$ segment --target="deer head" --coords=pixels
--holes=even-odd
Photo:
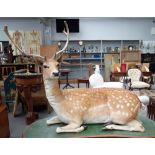
[[[50,59],[45,59],[45,62],[43,64],[43,69],[44,67],[43,72],[44,79],[57,79],[59,75],[59,69],[58,71],[59,63],[56,59],[52,58]]]
[[[54,78],[58,78],[59,73],[59,69],[58,69],[60,61],[61,63],[65,63],[66,62],[62,62],[61,58],[63,53],[66,49],[68,45],[69,41],[69,30],[68,25],[66,21],[64,21],[65,26],[66,30],[65,32],[65,28],[63,31],[66,36],[67,40],[66,38],[66,42],[63,48],[63,49],[60,50],[56,52],[54,56],[50,59],[46,59],[45,57],[43,65],[44,68],[43,71],[43,75],[45,79],[52,78],[52,79]]]

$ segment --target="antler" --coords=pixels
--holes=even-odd
[[[13,40],[10,35],[8,31],[8,26],[4,26],[4,31],[6,35],[7,35],[10,40],[19,51],[23,54],[25,54],[25,52],[20,48],[18,46]]]
[[[10,40],[14,45],[22,54],[26,56],[31,57],[33,58],[35,62],[38,61],[36,62],[40,61],[43,62],[44,59],[45,58],[39,55],[30,54],[26,54],[13,40],[10,35],[8,31],[8,26],[4,26],[4,31],[6,35],[7,35]]]
[[[56,52],[56,56],[60,54],[59,58],[60,56],[61,58],[61,56],[66,49],[68,45],[69,41],[69,30],[68,25],[66,21],[64,21],[65,26],[66,28],[66,32],[64,27],[63,33],[66,35],[67,39],[64,47],[62,48],[64,49],[59,50],[61,51]],[[62,54],[61,55],[61,53],[62,53]]]

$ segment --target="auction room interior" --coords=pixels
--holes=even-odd
[[[27,138],[31,137],[56,138],[89,137],[155,137],[155,39],[155,17],[0,17],[0,88],[1,92],[0,99],[0,138]],[[138,119],[146,131],[135,127],[135,131],[131,126],[131,129],[128,121],[126,126],[122,123],[131,115],[130,119]],[[103,115],[101,119],[100,113],[104,105]],[[55,108],[55,102],[59,104],[59,108]],[[75,117],[75,122],[67,123]],[[68,109],[66,113],[64,113],[64,108]],[[122,121],[116,121],[116,114],[118,119]],[[61,108],[59,102],[63,103]],[[52,77],[55,81],[52,83]],[[115,124],[110,126],[109,123]],[[103,106],[99,104],[103,102]]]

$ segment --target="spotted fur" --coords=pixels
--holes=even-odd
[[[58,77],[55,77],[53,73],[59,72],[57,68],[58,62],[52,59],[47,61],[43,64],[49,66],[49,67],[43,70],[43,74],[46,93],[49,102],[55,111],[57,116],[47,121],[47,124],[53,124],[63,122],[67,124],[66,126],[57,128],[57,132],[79,132],[85,129],[81,124],[100,123],[113,123],[112,129],[116,127],[116,129],[121,129],[114,125],[116,124],[120,124],[122,130],[139,131],[144,131],[144,128],[141,123],[136,120],[137,115],[140,108],[140,101],[135,94],[128,90],[116,88],[83,88],[67,89],[63,90],[59,89],[58,82]],[[106,125],[107,129],[111,129],[111,126],[107,126]]]

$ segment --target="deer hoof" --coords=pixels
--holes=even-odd
[[[85,131],[88,127],[86,125],[83,126],[83,127]]]
[[[110,130],[114,129],[113,124],[111,124],[109,125],[105,126],[101,129],[103,130],[110,129]]]
[[[56,132],[57,133],[61,133],[62,131],[61,127],[57,127]]]
[[[52,124],[50,120],[47,120],[46,123],[47,125],[51,125]]]

